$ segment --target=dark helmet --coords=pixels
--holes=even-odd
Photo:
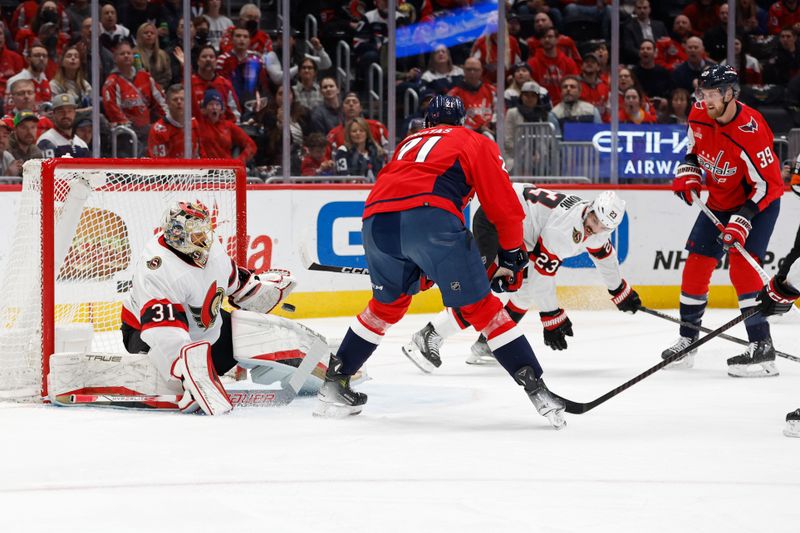
[[[726,88],[730,87],[733,91],[735,99],[739,92],[739,75],[735,68],[729,65],[718,64],[706,67],[701,73],[698,79],[698,89],[712,89],[717,88],[724,94]]]
[[[431,101],[427,109],[425,120],[425,126],[429,127],[441,124],[448,124],[458,126],[463,126],[466,116],[466,112],[462,101],[458,96],[437,95]]]

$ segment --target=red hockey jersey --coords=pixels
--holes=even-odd
[[[103,88],[103,105],[107,119],[112,123],[124,123],[129,122],[138,127],[146,126],[151,123],[151,110],[159,117],[166,115],[168,111],[165,97],[160,87],[145,70],[136,70],[133,78],[129,80],[114,69],[105,82]]]
[[[560,102],[561,98],[561,89],[560,84],[563,77],[567,75],[579,75],[580,72],[575,62],[559,50],[556,57],[552,58],[544,54],[544,50],[540,48],[536,52],[528,61],[532,71],[532,78],[548,91],[551,100],[554,106]]]
[[[183,124],[176,123],[168,116],[157,121],[152,127],[148,136],[148,156],[154,158],[183,158],[185,154],[184,147]],[[192,157],[205,157],[205,152],[201,147],[199,143],[199,132],[197,118],[192,118],[191,124],[192,132]]]
[[[750,200],[758,211],[763,211],[772,201],[783,195],[783,181],[781,175],[780,161],[773,150],[774,135],[759,112],[737,101],[737,111],[733,120],[723,126],[708,116],[704,103],[694,103],[689,115],[688,153],[696,155],[700,164],[706,171],[705,183],[709,190],[708,206],[712,209],[723,211],[736,211]]]
[[[229,79],[220,75],[216,75],[210,80],[206,80],[202,78],[197,74],[193,74],[191,78],[192,82],[192,116],[196,117],[201,115],[200,110],[206,89],[215,89],[222,97],[225,103],[224,118],[238,122],[240,118],[240,112],[238,99],[232,84]]]
[[[500,246],[509,250],[523,244],[521,222],[525,216],[513,189],[497,145],[486,137],[467,128],[443,124],[422,130],[405,138],[397,148],[391,161],[382,169],[366,202],[364,214],[365,219],[378,213],[404,211],[424,206],[437,207],[454,214],[464,221],[463,210],[476,192],[488,218],[498,230]]]

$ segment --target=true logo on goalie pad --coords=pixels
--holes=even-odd
[[[158,269],[161,265],[162,261],[161,257],[157,256],[146,262],[149,269],[154,270]]]
[[[196,323],[206,329],[212,328],[219,313],[224,295],[224,289],[220,287],[214,282],[209,288],[204,299],[202,306],[198,308],[190,305],[189,308]]]

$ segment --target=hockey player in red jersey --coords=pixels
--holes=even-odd
[[[698,79],[697,101],[689,115],[688,150],[685,162],[678,167],[672,190],[689,205],[693,204],[692,192],[700,193],[704,173],[709,194],[707,204],[725,226],[721,236],[713,223],[703,213],[699,214],[686,244],[689,254],[683,272],[680,301],[680,313],[683,321],[700,325],[707,302],[710,278],[719,261],[727,250],[730,261],[730,278],[738,295],[739,307],[743,311],[756,305],[755,298],[762,286],[759,275],[733,246],[740,243],[757,261],[762,261],[779,212],[783,186],[778,159],[772,150],[774,138],[770,128],[758,112],[735,99],[738,93],[738,74],[733,67],[726,65],[713,65],[706,68]],[[769,326],[764,316],[758,313],[744,321],[750,343],[743,354],[728,359],[728,374],[737,377],[761,377],[778,375]],[[682,326],[679,340],[661,354],[665,358],[689,346],[697,337],[696,330]],[[692,367],[695,350],[674,365]]]
[[[498,264],[515,275],[528,263],[522,232],[523,213],[510,182],[497,145],[485,137],[462,126],[466,114],[460,98],[440,95],[432,100],[426,114],[426,128],[409,136],[398,146],[393,158],[380,173],[365,205],[362,234],[372,285],[373,297],[348,330],[337,353],[331,357],[326,380],[320,390],[315,414],[323,416],[344,416],[360,413],[368,397],[351,389],[350,378],[374,352],[389,327],[401,319],[407,311],[412,295],[418,292],[422,272],[440,286],[445,305],[458,309],[471,324],[486,336],[488,344],[498,361],[524,389],[539,413],[547,417],[556,428],[564,427],[564,402],[548,390],[541,377],[543,372],[531,347],[498,298],[492,294],[477,246],[464,225],[463,209],[475,193],[480,199],[487,217],[498,230]]]

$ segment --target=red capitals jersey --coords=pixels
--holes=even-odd
[[[771,34],[779,34],[784,27],[791,26],[800,22],[800,7],[795,7],[794,11],[788,9],[784,2],[777,1],[770,6],[768,14],[768,32]]]
[[[554,106],[560,102],[561,96],[561,91],[560,84],[563,77],[567,75],[579,75],[579,70],[575,62],[559,50],[556,57],[552,58],[545,55],[542,48],[537,50],[535,55],[527,61],[532,71],[532,78],[548,91],[551,100]]]
[[[200,109],[206,89],[215,89],[222,97],[225,103],[224,118],[238,122],[240,118],[239,102],[231,81],[223,76],[216,75],[210,80],[206,80],[202,78],[197,74],[193,74],[191,78],[192,82],[192,115],[196,117],[200,115]]]
[[[113,123],[124,123],[129,122],[138,128],[151,123],[151,110],[159,117],[166,115],[168,111],[165,97],[160,87],[145,70],[135,70],[134,77],[130,80],[126,78],[115,69],[105,81],[103,88],[103,105],[107,119]]]
[[[177,124],[168,116],[157,121],[150,130],[148,137],[148,156],[154,158],[184,158],[184,147],[183,124]],[[192,117],[192,157],[206,157],[199,143],[199,133],[197,119]]]
[[[709,190],[708,206],[712,209],[723,211],[736,211],[749,201],[753,203],[758,211],[763,211],[772,201],[783,195],[783,183],[779,161],[773,150],[774,135],[759,112],[737,101],[737,111],[733,120],[723,126],[708,116],[704,103],[694,103],[689,115],[688,153],[696,155],[700,165],[706,172],[705,183]]]
[[[496,90],[494,86],[486,83],[481,83],[477,90],[470,90],[463,82],[450,90],[447,95],[460,97],[465,107],[467,117],[464,125],[475,130],[479,129],[486,124],[492,122],[495,100]]]
[[[0,50],[0,100],[5,99],[6,89],[11,90],[7,86],[7,80],[19,73],[25,68],[25,59],[19,54],[3,46]]]
[[[463,210],[476,192],[489,221],[498,229],[500,247],[510,250],[522,244],[522,222],[524,214],[510,181],[497,145],[486,137],[467,128],[442,124],[408,136],[398,146],[391,161],[380,171],[365,206],[364,219],[379,213],[404,211],[424,206],[436,207],[454,214],[464,221]]]
[[[198,120],[199,132],[198,138],[207,158],[231,158],[235,146],[241,150],[237,158],[246,163],[256,154],[257,147],[254,141],[238,126],[230,120],[220,119],[217,123],[213,123],[201,115]]]

